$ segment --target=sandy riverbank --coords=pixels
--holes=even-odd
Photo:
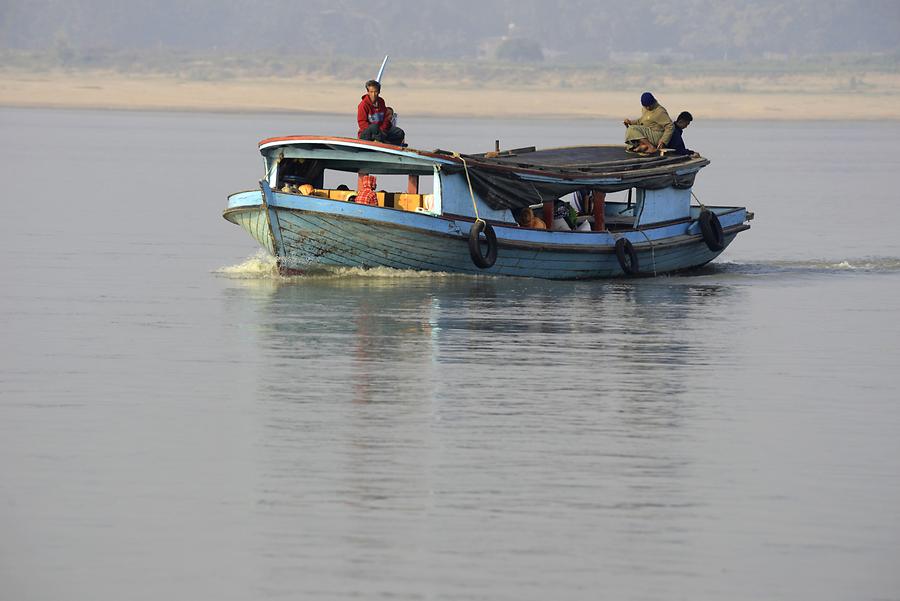
[[[246,112],[270,112],[346,113],[354,111],[362,92],[359,85],[333,81],[311,81],[303,79],[235,79],[215,81],[198,81],[145,75],[135,76],[94,72],[81,74],[0,72],[0,106],[29,107]],[[550,88],[493,88],[488,86],[460,85],[447,88],[435,82],[408,80],[399,85],[385,87],[385,97],[404,116],[521,117],[589,117],[618,119],[636,114],[640,90],[616,91]],[[875,92],[843,92],[817,90],[813,93],[778,90],[717,91],[709,82],[658,90],[656,94],[673,115],[684,108],[704,119],[791,120],[900,120],[900,94],[893,78]],[[705,88],[712,91],[685,91]]]

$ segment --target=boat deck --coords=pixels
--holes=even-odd
[[[482,162],[520,168],[559,171],[595,171],[613,168],[617,169],[657,167],[688,161],[692,159],[691,155],[679,155],[668,153],[658,155],[646,156],[626,151],[625,145],[598,145],[592,146],[565,147],[537,150],[531,147],[470,155]]]

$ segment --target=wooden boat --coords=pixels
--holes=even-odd
[[[224,218],[245,228],[275,259],[284,274],[336,267],[382,267],[455,273],[505,275],[558,279],[580,279],[668,273],[702,266],[717,257],[749,223],[753,216],[743,207],[691,205],[691,191],[697,172],[710,162],[700,155],[639,156],[627,153],[624,146],[584,146],[538,150],[530,148],[467,155],[440,150],[426,151],[339,137],[291,136],[263,140],[258,144],[267,169],[258,189],[230,195]],[[551,224],[560,201],[572,200],[581,209],[568,218],[577,231],[538,230],[519,226],[514,216],[527,206]],[[391,179],[394,190],[369,190],[375,175],[383,183]],[[356,190],[326,182],[342,176],[356,185]],[[614,201],[605,195],[618,191],[628,196]]]

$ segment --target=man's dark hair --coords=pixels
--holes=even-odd
[[[688,123],[692,122],[693,119],[692,114],[686,111],[682,111],[675,120],[678,121],[683,120],[688,122]]]
[[[366,82],[365,86],[368,91],[369,86],[370,87],[374,87],[380,94],[381,87],[381,85],[378,81],[374,80],[370,80]]]

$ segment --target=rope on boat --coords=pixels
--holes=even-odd
[[[462,157],[459,152],[453,152],[452,156],[460,159],[464,167],[464,169],[473,206],[476,218],[476,222],[481,220],[478,213],[477,204],[474,198],[474,194],[465,158]],[[533,184],[529,182],[531,185],[540,202],[544,202],[543,198],[540,193]]]
[[[463,164],[466,177],[476,219],[470,230],[468,243],[471,257],[476,266],[483,270],[493,266],[497,257],[497,238],[492,226],[487,222],[480,218],[477,207],[466,161],[458,152],[453,152],[452,156],[460,159]],[[485,257],[481,254],[480,243],[480,234],[484,232],[488,247],[488,253]]]
[[[650,247],[651,253],[651,260],[653,272],[653,276],[657,276],[657,272],[655,264],[655,249],[653,243],[647,234],[644,230],[639,230],[644,236],[646,240]]]
[[[533,182],[528,182],[530,186],[531,186],[537,197],[541,204],[545,202],[540,192],[538,191]]]
[[[461,160],[463,165],[467,181],[471,199],[472,201],[476,219],[476,223],[481,220],[478,213],[477,204],[474,198],[474,194],[467,166],[466,160],[461,156],[459,152],[453,152],[452,156]]]
[[[698,203],[702,211],[705,207],[705,206],[699,198],[694,194],[693,190],[691,190],[691,195]]]

